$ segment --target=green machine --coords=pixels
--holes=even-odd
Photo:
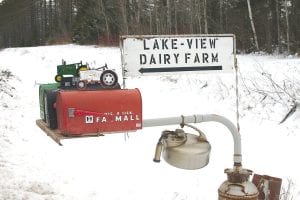
[[[79,72],[84,70],[88,70],[88,66],[87,65],[83,65],[82,62],[78,63],[66,64],[66,63],[63,59],[62,64],[63,65],[58,65],[57,68],[57,75],[55,77],[55,81],[59,83],[60,82],[61,82],[64,76],[70,75],[74,77],[79,76]]]

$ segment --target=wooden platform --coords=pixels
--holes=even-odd
[[[61,146],[62,146],[61,140],[66,139],[82,138],[85,137],[94,137],[103,136],[103,134],[96,134],[98,133],[90,134],[71,136],[65,136],[60,130],[56,129],[50,129],[47,125],[43,120],[39,119],[40,120],[36,120],[36,125],[40,128],[52,139],[58,144]]]

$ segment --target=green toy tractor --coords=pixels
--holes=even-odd
[[[88,66],[87,65],[83,65],[81,61],[80,63],[67,64],[63,59],[62,64],[63,65],[58,65],[57,68],[57,75],[55,77],[55,81],[59,83],[60,82],[61,82],[64,76],[66,76],[70,75],[76,77],[80,76],[79,75],[79,72],[82,71],[88,70]]]

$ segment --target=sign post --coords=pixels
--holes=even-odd
[[[157,75],[174,74],[180,72],[191,73],[210,71],[224,72],[233,71],[235,64],[235,36],[231,34],[224,34],[220,35],[160,35],[130,36],[121,36],[121,47],[123,71],[124,77],[130,77],[146,75]]]

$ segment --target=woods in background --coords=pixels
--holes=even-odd
[[[294,0],[3,0],[0,4],[0,47],[34,46],[39,45],[67,43],[110,45],[118,45],[120,35],[135,34],[133,35],[148,34],[213,34],[234,33],[237,38],[237,50],[247,53],[256,51],[275,52],[300,53],[300,0]]]

